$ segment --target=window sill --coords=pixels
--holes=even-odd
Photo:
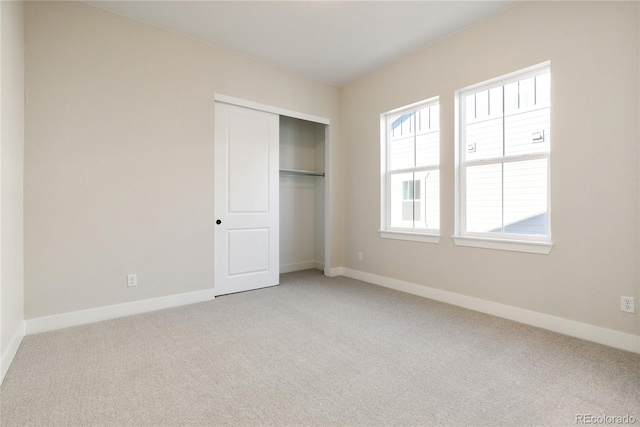
[[[379,233],[381,238],[401,240],[412,241],[437,244],[440,240],[440,236],[433,234],[415,233],[398,231],[380,230]]]
[[[496,239],[480,237],[458,236],[452,236],[453,239],[456,245],[461,246],[492,249],[508,251],[523,252],[541,254],[549,254],[553,246],[553,243],[549,242],[520,241],[516,240]]]

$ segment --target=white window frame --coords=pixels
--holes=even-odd
[[[466,109],[465,100],[467,95],[506,85],[551,70],[549,61],[487,81],[455,91],[455,151],[456,167],[455,198],[456,204],[455,233],[452,237],[456,245],[492,249],[543,254],[549,254],[553,245],[551,238],[551,189],[550,185],[551,159],[551,150],[542,153],[506,156],[482,160],[466,161],[466,133],[465,119]],[[471,165],[476,166],[488,164],[503,164],[511,162],[538,159],[547,159],[547,236],[535,236],[470,232],[466,231],[466,166]]]
[[[388,117],[411,112],[430,106],[439,105],[439,98],[438,96],[383,113],[380,117],[381,128],[380,129],[381,141],[380,145],[381,149],[381,227],[378,234],[383,238],[430,243],[439,243],[440,239],[440,229],[422,229],[391,227],[391,203],[390,205],[391,177],[392,173],[433,171],[434,170],[440,171],[441,163],[439,158],[437,164],[421,167],[416,167],[390,171],[389,164],[389,155],[390,130],[388,127]],[[438,134],[439,145],[440,143],[440,134]],[[441,191],[439,191],[439,197],[441,200]]]

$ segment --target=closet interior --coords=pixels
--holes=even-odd
[[[325,267],[325,231],[326,225],[325,198],[326,184],[325,173],[327,125],[280,115],[280,144],[279,151],[280,173],[279,201],[280,215],[280,273],[316,268],[323,271]]]

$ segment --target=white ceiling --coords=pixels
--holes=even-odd
[[[513,5],[518,1],[189,1],[182,0],[165,1],[84,1],[89,4],[206,42],[250,56],[298,73],[340,86],[385,65],[502,11]]]

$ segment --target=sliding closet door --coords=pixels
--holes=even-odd
[[[215,243],[214,286],[217,295],[227,294],[276,285],[279,281],[279,115],[223,103],[215,102]]]

